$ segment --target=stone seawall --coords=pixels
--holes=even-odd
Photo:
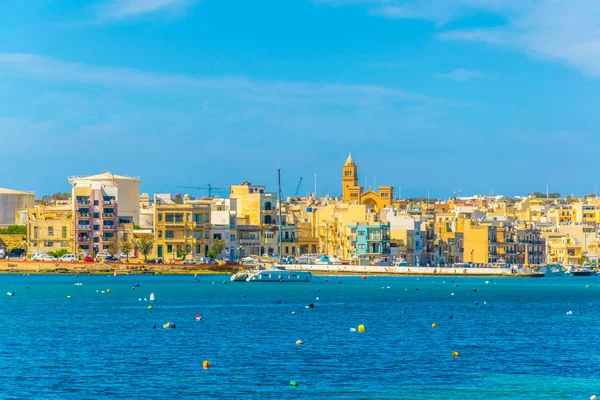
[[[236,264],[232,266],[196,265],[166,264],[108,263],[69,263],[41,262],[2,260],[0,263],[0,273],[29,273],[52,274],[59,273],[82,274],[104,274],[117,272],[117,274],[216,274],[221,273],[228,274],[236,272],[239,268]]]
[[[412,276],[416,275],[463,276],[484,276],[507,277],[528,277],[539,276],[539,274],[535,274],[529,269],[523,269],[519,270],[508,268],[464,268],[442,267],[419,267],[413,266],[405,267],[363,266],[341,265],[302,265],[286,265],[286,269],[310,271],[317,274],[324,274],[328,273],[337,274],[372,274],[405,275]]]

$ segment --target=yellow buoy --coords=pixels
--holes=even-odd
[[[68,297],[67,295],[67,299],[71,299],[71,298],[70,294]]]
[[[434,330],[437,326],[434,322],[431,326]]]
[[[206,360],[202,362],[204,363],[202,364],[204,369],[206,369],[210,368],[210,362]]]
[[[107,288],[106,293],[110,293],[110,289],[108,289]]]
[[[303,343],[303,341],[301,340],[297,340],[296,343],[296,345],[302,345]]]
[[[168,322],[162,326],[164,327],[162,328],[169,329],[171,326],[171,324],[172,323]]]
[[[459,355],[460,354],[456,351],[452,351],[452,354],[453,358],[457,358]]]
[[[153,308],[150,304],[150,306],[148,306],[148,309],[151,310]]]
[[[587,286],[586,284],[586,288],[589,288],[588,284]]]
[[[358,325],[358,332],[364,332],[365,330],[365,326],[363,324],[359,324],[361,325]]]

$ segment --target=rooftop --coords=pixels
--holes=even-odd
[[[0,188],[0,194],[15,194],[30,195],[34,195],[34,192],[32,191],[28,192],[10,189],[4,188]]]

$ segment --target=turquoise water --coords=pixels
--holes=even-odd
[[[307,284],[223,283],[225,276],[155,276],[34,276],[4,275],[0,277],[0,385],[3,398],[203,398],[470,399],[588,399],[593,394],[600,394],[600,343],[600,283],[597,277],[564,277],[544,279],[499,279],[473,278],[319,277]],[[165,322],[176,322],[176,329],[162,329]],[[153,291],[157,297],[155,302],[143,302]],[[365,333],[349,331],[364,323]],[[210,360],[211,369],[202,369],[203,360]],[[290,387],[289,380],[298,381],[299,387]],[[200,322],[194,318],[199,312],[204,316]],[[459,351],[459,358],[453,358],[451,351]],[[312,301],[314,309],[304,308]],[[13,290],[16,296],[4,295]]]

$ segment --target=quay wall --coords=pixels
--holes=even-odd
[[[329,273],[336,274],[376,274],[403,275],[412,276],[416,275],[463,276],[486,276],[509,277],[528,277],[532,275],[531,270],[521,270],[519,271],[508,268],[464,268],[442,267],[424,267],[410,266],[406,267],[382,266],[364,266],[342,265],[315,265],[302,264],[298,265],[286,265],[286,269],[297,270],[310,271],[317,274]]]
[[[230,266],[200,265],[164,264],[110,263],[94,263],[72,262],[62,263],[58,262],[40,262],[24,261],[2,260],[0,263],[0,274],[5,273],[29,273],[52,274],[64,273],[81,274],[104,274],[117,272],[117,274],[203,274],[234,273],[240,268],[236,265]]]

